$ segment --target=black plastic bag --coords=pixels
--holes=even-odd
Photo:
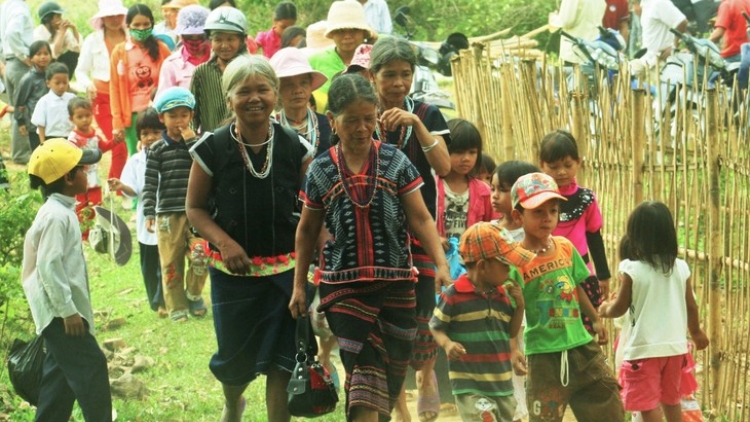
[[[38,336],[28,343],[18,339],[15,339],[11,347],[7,365],[10,380],[17,394],[32,405],[37,405],[40,391],[43,371],[43,366],[45,357],[44,342],[42,337]]]

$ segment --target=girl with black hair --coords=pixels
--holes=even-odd
[[[692,288],[691,273],[687,263],[678,257],[678,241],[672,214],[665,204],[649,200],[639,205],[630,215],[627,225],[627,237],[621,242],[620,249],[624,258],[618,267],[619,291],[615,297],[602,303],[599,309],[600,316],[613,318],[628,313],[630,320],[629,335],[620,345],[623,349],[623,360],[620,370],[621,394],[625,410],[640,413],[644,421],[662,421],[662,413],[669,422],[682,421],[681,400],[681,384],[690,349],[684,333],[689,332],[697,350],[705,349],[709,344],[709,339],[701,328],[698,308]]]
[[[134,124],[138,112],[145,110],[148,106],[157,88],[159,75],[162,63],[170,54],[169,48],[153,36],[154,17],[152,11],[144,4],[135,4],[129,8],[126,17],[126,24],[128,28],[128,39],[114,48],[111,59],[110,72],[110,92],[113,121],[113,138],[126,141],[129,156],[135,154],[138,138]]]

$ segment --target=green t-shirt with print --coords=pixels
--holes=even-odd
[[[523,279],[523,290],[527,325],[524,333],[525,351],[527,355],[568,350],[592,342],[592,337],[583,326],[578,298],[578,291],[576,287],[590,275],[587,266],[571,242],[562,237],[553,237],[555,248],[554,255],[535,258],[531,263],[518,269]]]

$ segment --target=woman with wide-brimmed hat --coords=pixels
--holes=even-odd
[[[334,1],[330,7],[327,19],[327,28],[325,32],[326,37],[333,40],[335,46],[312,55],[310,59],[310,63],[314,69],[319,71],[328,77],[328,81],[314,92],[316,103],[318,110],[323,111],[327,109],[327,95],[331,80],[337,74],[344,71],[351,61],[358,46],[366,41],[372,42],[377,38],[377,34],[366,21],[364,9],[360,3],[355,1]]]
[[[99,11],[90,19],[89,23],[95,30],[84,39],[75,73],[77,82],[87,93],[93,104],[93,113],[97,124],[107,139],[112,139],[112,114],[110,106],[110,59],[114,46],[126,41],[126,32],[124,22],[127,11],[120,0],[99,0]],[[119,178],[127,160],[128,156],[126,143],[117,143],[112,150],[112,155],[108,178]]]
[[[331,127],[325,115],[316,112],[309,107],[309,100],[312,92],[327,82],[328,78],[324,74],[313,69],[307,59],[301,55],[298,48],[289,47],[280,50],[271,58],[270,62],[280,80],[279,96],[281,108],[277,115],[277,119],[282,125],[293,129],[314,146],[314,157],[330,147],[329,139],[331,134]]]

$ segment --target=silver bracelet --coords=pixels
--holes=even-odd
[[[426,153],[427,153],[439,145],[439,141],[438,139],[434,139],[434,141],[431,145],[424,147],[426,146],[423,146],[421,147],[423,152]]]

